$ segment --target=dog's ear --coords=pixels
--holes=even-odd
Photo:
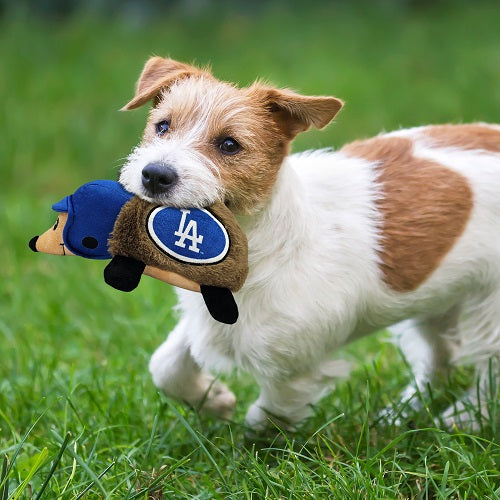
[[[169,58],[164,58],[155,56],[150,58],[146,63],[136,85],[136,90],[134,98],[125,105],[121,110],[129,110],[137,108],[143,105],[149,101],[158,97],[162,90],[169,87],[174,81],[191,76],[200,75],[208,76],[209,73],[187,64],[179,62]]]
[[[252,86],[250,90],[252,94],[257,95],[263,106],[272,114],[272,118],[291,140],[299,133],[307,130],[312,127],[321,129],[328,125],[343,106],[343,101],[335,97],[323,96],[304,96],[288,89],[278,89],[261,85],[257,83]]]

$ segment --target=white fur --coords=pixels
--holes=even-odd
[[[221,199],[221,188],[217,175],[213,175],[217,170],[216,166],[207,158],[197,151],[194,146],[198,138],[195,133],[186,137],[176,137],[166,140],[156,139],[149,144],[135,148],[129,156],[121,170],[119,182],[129,191],[136,193],[146,200],[153,201],[148,195],[141,182],[142,169],[151,162],[159,162],[172,166],[180,178],[171,192],[163,197],[159,196],[154,201],[163,202],[168,205],[183,208],[208,206]]]
[[[265,425],[269,416],[293,424],[307,416],[310,404],[319,400],[334,377],[345,374],[345,365],[331,364],[330,355],[336,348],[369,333],[409,319],[394,329],[405,339],[402,345],[415,369],[416,383],[420,387],[447,363],[474,362],[483,376],[489,358],[500,356],[500,155],[482,151],[431,148],[422,137],[420,128],[392,133],[415,140],[417,155],[436,160],[462,173],[469,181],[474,194],[474,209],[465,231],[432,275],[415,291],[404,293],[393,292],[382,280],[377,251],[381,244],[381,220],[375,204],[382,191],[373,163],[328,150],[291,155],[281,167],[270,201],[258,213],[239,219],[248,236],[250,273],[243,289],[235,295],[240,313],[238,322],[231,326],[215,322],[206,311],[200,294],[178,290],[182,319],[151,359],[150,368],[155,384],[166,393],[195,405],[204,401],[208,409],[227,417],[234,405],[234,397],[224,386],[213,392],[205,371],[240,368],[253,374],[261,388],[261,394],[247,414],[247,423],[258,430]],[[210,202],[219,196],[218,178],[200,157],[191,158],[188,142],[165,151],[156,145],[136,150],[125,168],[121,179],[127,188],[141,194],[137,172],[148,161],[169,159],[186,170],[180,175],[187,181],[175,204]],[[206,196],[203,200],[192,194],[201,187]]]

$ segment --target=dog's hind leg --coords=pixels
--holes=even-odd
[[[498,400],[500,383],[500,288],[492,287],[471,295],[464,305],[463,311],[458,322],[456,335],[457,341],[457,348],[451,359],[453,365],[472,364],[476,369],[476,383],[466,391],[463,397],[444,412],[443,417],[445,424],[449,427],[457,427],[470,426],[474,429],[480,428],[479,419],[493,418],[494,411],[491,415],[489,409]]]
[[[450,429],[456,429],[470,428],[478,431],[481,427],[480,421],[485,422],[498,416],[494,410],[490,412],[490,408],[494,408],[497,404],[499,396],[500,378],[500,357],[498,354],[492,357],[486,362],[476,366],[477,383],[472,386],[455,403],[451,405],[443,412],[442,417],[445,425]]]
[[[185,402],[197,410],[215,415],[224,419],[229,419],[232,415],[236,400],[234,394],[223,384],[216,380],[210,375],[203,372],[192,356],[186,341],[185,329],[188,323],[183,318],[169,335],[166,340],[155,352],[150,361],[149,368],[155,385],[167,395],[181,401]]]
[[[391,327],[390,331],[396,338],[396,343],[400,348],[406,360],[411,365],[413,380],[403,391],[400,399],[402,403],[408,405],[407,410],[419,408],[420,402],[415,393],[426,394],[427,384],[432,382],[441,374],[445,373],[448,368],[453,346],[453,341],[449,339],[454,335],[460,308],[458,304],[445,313],[426,318],[406,320]]]

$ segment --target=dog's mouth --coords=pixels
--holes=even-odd
[[[216,176],[205,166],[192,162],[189,167],[183,168],[168,162],[151,162],[144,165],[136,165],[131,161],[124,165],[120,173],[119,181],[125,189],[150,203],[181,208],[201,208],[212,205],[215,201],[224,201],[225,195],[223,187]]]
[[[175,195],[175,190],[173,189],[163,193],[153,193],[147,189],[143,188],[138,192],[134,193],[140,198],[150,203],[164,206],[168,206],[178,208],[201,208],[203,205],[195,203],[191,200],[184,200],[180,197]]]
[[[177,206],[178,202],[177,198],[174,194],[176,188],[172,187],[167,190],[161,190],[146,188],[142,183],[137,183],[131,184],[121,177],[118,180],[127,191],[140,198],[148,202],[160,205]]]
[[[156,203],[162,205],[169,205],[169,197],[167,193],[159,194],[153,193],[146,189],[142,188],[137,192],[135,193],[138,197],[148,202],[152,203]]]
[[[178,208],[180,209],[187,208],[203,208],[211,205],[217,201],[224,202],[229,208],[230,202],[221,190],[215,192],[211,192],[207,190],[202,190],[188,183],[184,183],[180,180],[163,192],[156,192],[153,190],[145,188],[144,185],[133,191],[138,197],[150,203]]]

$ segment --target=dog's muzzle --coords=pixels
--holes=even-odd
[[[175,169],[169,165],[162,163],[150,163],[143,168],[142,173],[142,184],[147,191],[153,195],[163,194],[170,190],[176,183],[178,179],[178,175]]]

